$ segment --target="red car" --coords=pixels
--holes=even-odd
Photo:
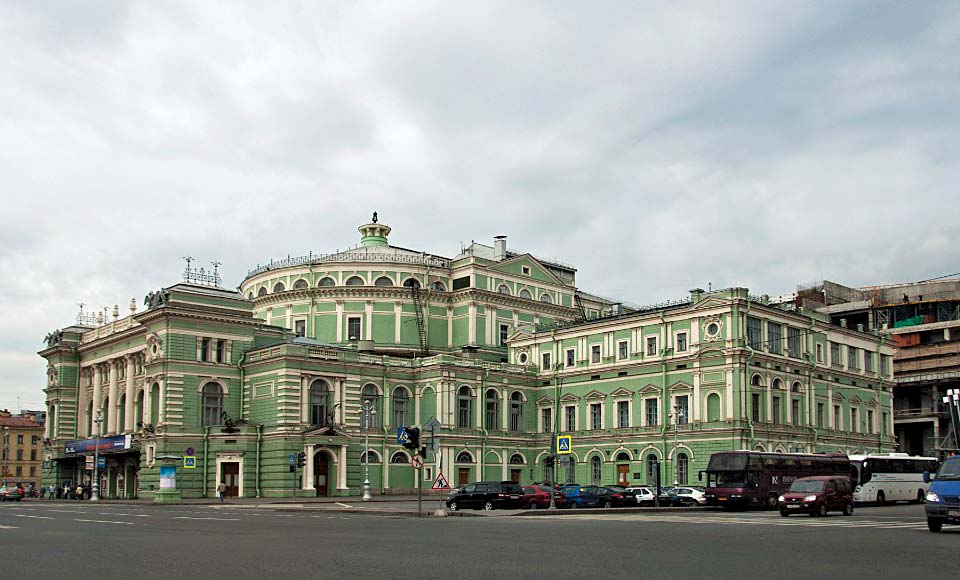
[[[524,509],[545,509],[550,507],[550,493],[552,489],[550,486],[536,484],[523,487],[524,494],[521,498],[521,504]],[[565,496],[560,491],[553,491],[554,495],[554,502],[557,508],[567,507],[568,503]]]

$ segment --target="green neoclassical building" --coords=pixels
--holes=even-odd
[[[274,261],[250,271],[237,290],[223,289],[216,278],[188,270],[184,282],[148,294],[142,311],[133,300],[129,316],[80,317],[78,324],[50,333],[40,355],[47,360],[45,483],[90,482],[94,446],[101,453],[100,484],[102,497],[156,497],[161,487],[160,466],[177,464],[176,485],[183,497],[213,496],[220,481],[232,497],[332,496],[360,493],[367,464],[373,494],[411,493],[418,485],[409,452],[397,443],[397,428],[439,422],[438,445],[421,473],[427,488],[440,469],[453,484],[479,479],[537,481],[549,478],[544,465],[555,432],[573,435],[573,452],[557,461],[556,479],[584,483],[650,484],[652,463],[662,462],[665,481],[693,482],[712,452],[729,449],[892,451],[891,345],[876,335],[831,325],[826,317],[734,288],[710,292],[695,290],[681,300],[645,308],[633,308],[578,290],[575,267],[509,249],[504,236],[489,245],[473,243],[451,258],[389,245],[390,227],[375,221],[360,227],[361,243],[350,250]],[[289,460],[302,452],[306,465],[291,474]]]

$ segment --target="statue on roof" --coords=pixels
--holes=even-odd
[[[375,211],[374,210],[372,217],[372,223],[378,223],[378,213]]]

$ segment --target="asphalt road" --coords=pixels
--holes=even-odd
[[[946,577],[956,572],[960,528],[935,535],[926,530],[920,505],[859,509],[853,517],[782,517],[772,512],[599,513],[538,516],[419,518],[336,513],[320,510],[278,511],[257,507],[22,503],[0,504],[0,543],[3,577],[79,580],[209,578],[219,580],[244,579],[436,578],[453,579],[580,579],[633,577],[646,579],[739,579],[755,578],[832,580]]]

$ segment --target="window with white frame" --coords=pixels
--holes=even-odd
[[[597,363],[601,362],[601,349],[600,345],[591,345],[591,363]]]
[[[628,351],[629,345],[628,341],[620,341],[618,344],[618,360],[624,360],[628,358]]]
[[[823,344],[817,342],[816,347],[816,359],[818,363],[824,363],[824,351]]]
[[[874,434],[874,412],[871,410],[867,410],[866,415],[867,419],[866,420],[867,425],[866,426],[868,434]]]
[[[850,410],[850,417],[851,431],[856,433],[860,431],[860,427],[858,419],[858,409],[853,406]]]
[[[768,324],[768,352],[775,354],[782,354],[782,326],[778,323],[770,321]]]
[[[658,419],[658,399],[654,398],[649,398],[644,400],[645,411],[646,426],[657,426],[659,422]]]
[[[629,415],[629,401],[617,401],[617,424],[618,428],[626,428],[630,426]]]
[[[681,332],[676,334],[676,352],[686,352],[688,349],[688,343],[687,336],[688,336],[686,332]]]
[[[823,402],[817,402],[816,407],[816,415],[815,419],[817,427],[825,427],[824,418],[825,406]]]
[[[470,388],[466,386],[461,386],[458,391],[457,404],[458,411],[457,418],[457,428],[467,428],[472,427],[473,409],[473,397]]]
[[[859,360],[858,349],[853,346],[847,346],[847,359],[849,368],[853,370],[859,370]]]
[[[294,323],[294,328],[296,336],[301,337],[305,337],[305,332],[306,320],[296,320]]]
[[[565,431],[576,431],[576,406],[564,406],[564,411]]]
[[[547,352],[548,353],[542,353],[542,370],[546,371],[551,370],[551,353]]]
[[[646,356],[655,356],[658,354],[657,341],[657,336],[647,336],[646,339]]]
[[[747,317],[747,335],[749,347],[755,350],[760,350],[762,347],[762,323],[761,319],[753,317]]]
[[[486,393],[485,402],[485,428],[488,430],[497,430],[499,421],[499,398],[495,389],[488,389]]]
[[[517,432],[521,430],[523,413],[523,399],[520,392],[513,392],[511,396],[510,403],[509,428],[511,432]]]
[[[499,324],[499,343],[501,346],[505,346],[508,338],[509,332],[509,325],[505,324]]]
[[[869,373],[874,373],[874,354],[868,350],[864,350],[864,370]]]
[[[360,340],[361,332],[361,317],[349,317],[348,320],[347,333],[348,341],[355,341]]]
[[[541,411],[541,432],[546,433],[551,432],[553,428],[552,419],[552,408],[542,408]]]
[[[842,409],[841,405],[834,405],[834,429],[840,431],[844,431]]]
[[[787,326],[787,355],[792,358],[801,358],[801,331],[799,328]]]
[[[601,403],[591,403],[590,406],[591,430],[598,430],[602,429],[602,407]]]
[[[566,367],[575,367],[575,349],[566,349]]]
[[[684,425],[688,423],[690,418],[689,411],[689,397],[686,395],[683,395],[675,397],[675,420],[677,425]]]
[[[842,366],[841,349],[841,345],[838,343],[830,341],[830,364],[833,366]]]

